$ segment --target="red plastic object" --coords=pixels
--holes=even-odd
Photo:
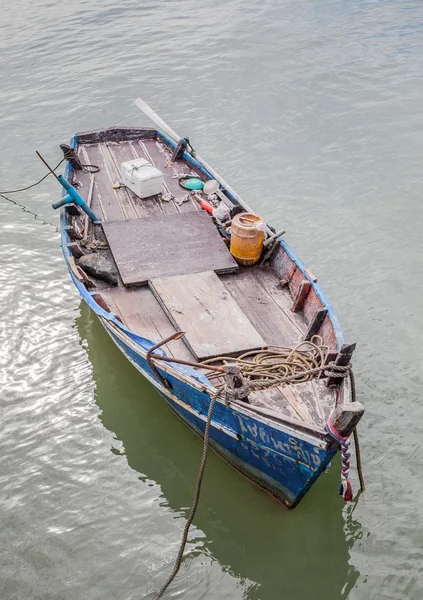
[[[203,200],[200,203],[201,208],[202,208],[208,212],[208,213],[212,214],[213,210],[213,207],[207,202]]]

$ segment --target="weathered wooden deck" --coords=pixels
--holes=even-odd
[[[164,142],[158,139],[147,139],[141,140],[131,140],[115,142],[102,142],[83,144],[78,147],[78,154],[84,164],[94,164],[100,167],[102,177],[95,177],[94,192],[92,200],[92,208],[105,221],[115,221],[191,212],[201,210],[197,202],[191,198],[186,202],[179,203],[187,196],[187,192],[181,188],[175,176],[179,174],[191,174],[195,176],[199,174],[195,168],[180,160],[172,166],[167,166],[172,155]],[[144,158],[156,166],[164,174],[164,186],[166,191],[174,196],[175,200],[163,202],[156,196],[145,199],[140,199],[127,188],[114,190],[112,186],[121,179],[120,170],[120,164],[135,158]],[[81,192],[88,191],[91,177],[89,173],[77,171],[77,179],[82,185]]]
[[[146,133],[143,140],[107,141],[93,137],[78,146],[78,153],[83,163],[99,165],[102,177],[95,176],[92,196],[90,200],[92,208],[106,223],[196,212],[202,209],[193,199],[180,203],[187,194],[178,184],[177,174],[199,175],[196,169],[183,160],[169,166],[171,152],[164,142]],[[289,287],[280,287],[280,276],[269,266],[242,268],[233,273],[218,275],[221,283],[233,302],[237,305],[265,345],[294,346],[303,340],[309,326],[309,320],[302,311],[292,312],[293,299]],[[175,332],[175,319],[170,319],[149,286],[131,288],[125,287],[120,277],[120,285],[115,288],[101,282],[99,289],[110,310],[118,315],[124,324],[134,332],[155,342]],[[336,391],[326,388],[323,381],[315,381],[288,387],[276,387],[265,391],[255,392],[250,395],[250,402],[275,416],[282,415],[312,425],[323,426],[335,402]],[[124,161],[144,157],[164,173],[165,190],[174,197],[167,203],[157,196],[141,200],[125,187],[114,191],[112,186],[120,180],[120,165]],[[182,339],[170,342],[164,349],[171,357],[194,361],[198,358]],[[92,175],[84,171],[75,171],[73,182],[79,182],[79,190],[86,200],[90,187]],[[222,316],[221,330],[223,336],[229,327],[228,316]],[[213,270],[213,266],[203,270]]]

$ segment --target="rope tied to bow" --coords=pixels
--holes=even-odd
[[[349,479],[351,453],[350,452],[350,436],[342,436],[336,429],[333,424],[331,419],[329,418],[325,426],[326,430],[331,436],[334,439],[340,443],[341,447],[341,480],[338,492],[343,497],[346,502],[351,502],[353,498],[353,492],[351,483]]]

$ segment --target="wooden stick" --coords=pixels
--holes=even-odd
[[[328,308],[319,308],[316,312],[311,323],[304,339],[306,341],[310,340],[313,336],[317,334],[318,331],[323,323],[328,312]]]
[[[165,133],[177,143],[181,138],[174,130],[170,128],[152,108],[144,101],[139,97],[134,102],[139,109],[147,116]]]
[[[87,206],[90,208],[93,195],[94,185],[94,176],[91,176],[91,180],[90,185],[88,196],[86,202]],[[83,240],[86,241],[88,236],[88,231],[89,219],[88,215],[85,215],[84,226],[84,233]]]
[[[307,280],[303,280],[300,285],[295,299],[292,306],[290,310],[293,312],[298,312],[302,310],[304,306],[306,299],[311,288],[311,283]]]

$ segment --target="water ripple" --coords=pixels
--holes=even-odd
[[[421,207],[423,132],[421,105],[423,74],[423,8],[418,0],[361,0],[357,2],[272,0],[195,2],[190,0],[55,3],[45,0],[5,2],[2,13],[0,102],[2,106],[1,190],[38,180],[44,171],[33,151],[38,148],[52,163],[60,159],[59,145],[75,132],[115,124],[143,124],[131,100],[141,94],[217,168],[273,224],[288,229],[288,239],[317,276],[339,312],[349,338],[358,342],[356,369],[359,395],[368,408],[361,430],[367,489],[356,506],[345,508],[336,494],[339,463],[321,480],[294,513],[282,512],[214,455],[210,456],[203,497],[187,549],[188,557],[168,597],[270,599],[324,597],[329,600],[381,598],[421,600],[423,589],[421,538],[421,460],[423,309],[419,273],[422,267]],[[117,351],[88,310],[81,307],[62,260],[57,233],[2,200],[0,294],[2,317],[0,324],[0,499],[1,597],[6,600],[40,598],[46,600],[151,598],[170,572],[192,495],[201,447]],[[18,199],[54,224],[59,220],[49,206],[60,193],[55,181],[48,181]]]

